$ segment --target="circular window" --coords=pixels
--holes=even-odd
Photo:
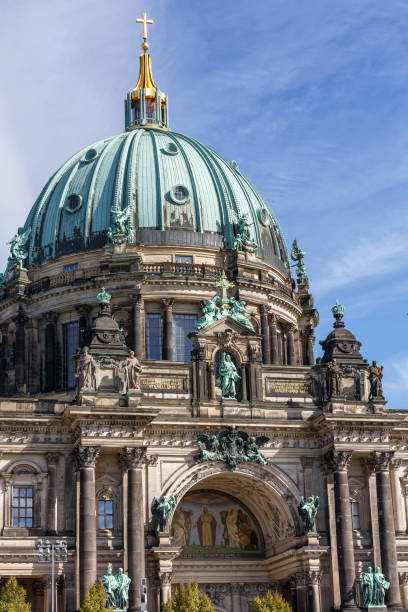
[[[97,152],[94,148],[90,148],[86,153],[84,157],[85,162],[86,161],[90,161],[94,160],[97,156]]]
[[[169,155],[175,155],[179,153],[179,149],[175,143],[173,142],[168,142],[166,146],[165,147],[161,149],[162,153]]]
[[[262,207],[258,209],[258,217],[263,226],[268,226],[270,223],[270,214],[267,208]]]
[[[176,185],[178,186],[173,187],[170,192],[170,197],[174,204],[184,204],[188,202],[190,196],[189,192],[187,188],[181,185]]]
[[[72,194],[67,197],[67,199],[65,203],[65,208],[68,212],[73,213],[80,209],[82,205],[83,201],[83,199],[81,195],[76,194]]]

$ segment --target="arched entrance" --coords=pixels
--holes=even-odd
[[[163,494],[175,495],[177,503],[172,523],[172,547],[177,546],[179,551],[172,561],[171,577],[172,587],[197,580],[201,589],[207,592],[216,607],[223,612],[241,612],[248,609],[249,603],[258,595],[263,595],[269,587],[280,591],[294,603],[299,599],[299,584],[292,578],[308,570],[310,560],[302,547],[303,531],[295,505],[300,494],[295,483],[275,465],[240,464],[232,473],[219,463],[209,463],[179,470],[169,480]],[[298,609],[307,609],[308,585],[304,580],[302,585],[306,607]],[[156,554],[160,567],[160,546]],[[313,563],[318,565],[319,561],[315,555]]]

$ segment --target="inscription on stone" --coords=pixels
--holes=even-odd
[[[281,379],[275,379],[268,378],[266,381],[266,394],[269,395],[311,395],[311,386],[309,382],[305,381],[292,381]]]
[[[141,389],[148,391],[159,391],[182,392],[186,392],[186,377],[156,376],[141,376]]]

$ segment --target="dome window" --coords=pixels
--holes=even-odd
[[[161,151],[163,153],[167,155],[176,155],[179,153],[179,149],[175,143],[173,142],[168,142],[166,146],[167,147],[162,148]]]
[[[190,197],[189,191],[186,187],[181,185],[177,185],[170,190],[170,198],[173,203],[178,204],[184,204],[188,202]]]
[[[270,214],[266,207],[262,207],[258,209],[258,217],[261,224],[265,226],[269,226],[270,222]]]
[[[70,213],[74,213],[78,211],[81,207],[83,203],[83,197],[80,195],[76,194],[73,194],[69,195],[65,203],[65,209]]]
[[[95,148],[90,148],[85,154],[83,161],[88,162],[90,162],[96,159],[98,155],[98,154]]]

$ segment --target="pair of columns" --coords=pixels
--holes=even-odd
[[[275,314],[270,314],[270,307],[265,303],[261,308],[261,331],[263,339],[263,364],[277,364],[282,363],[278,342],[277,319]],[[288,365],[297,365],[294,335],[295,329],[295,325],[290,325],[286,333],[286,338],[287,360]],[[314,361],[314,351],[313,346],[314,340],[313,331],[307,335],[307,364],[313,365]]]
[[[353,451],[340,451],[332,450],[326,456],[327,466],[333,471],[334,487],[337,543],[341,602],[341,610],[358,611],[355,601],[355,594],[356,578],[352,524],[348,476],[348,467]],[[403,611],[400,599],[399,583],[393,507],[389,466],[393,456],[393,452],[375,452],[372,459],[376,477],[376,482],[382,571],[391,584],[388,593],[388,609]]]
[[[120,457],[123,468],[127,471],[128,484],[127,489],[127,549],[128,565],[127,570],[131,580],[129,592],[129,612],[135,612],[140,610],[140,592],[141,580],[144,576],[145,571],[144,542],[144,514],[143,501],[142,470],[145,464],[145,449],[141,447],[125,447]],[[79,577],[80,599],[81,605],[89,590],[97,578],[96,518],[95,469],[100,447],[86,446],[79,446],[73,451],[79,473]]]

